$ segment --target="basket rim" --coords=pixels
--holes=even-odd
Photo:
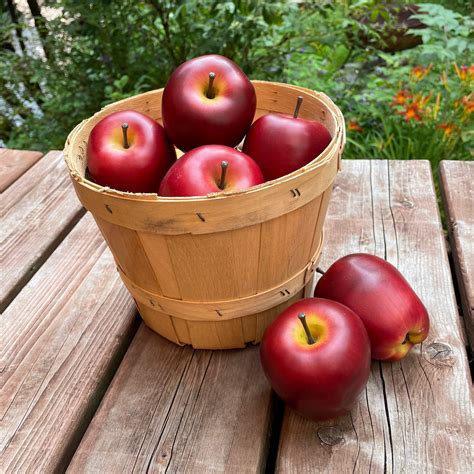
[[[144,97],[162,92],[164,88],[155,89],[120,100],[105,106],[91,116],[79,123],[68,135],[64,149],[64,159],[70,175],[77,184],[102,195],[107,195],[137,202],[145,202],[176,203],[209,201],[209,199],[220,200],[244,194],[254,194],[274,186],[294,180],[311,170],[324,166],[334,158],[334,152],[342,153],[346,140],[345,120],[342,113],[330,97],[323,93],[299,86],[277,82],[258,80],[251,80],[252,84],[263,85],[269,85],[306,93],[316,98],[325,105],[335,122],[336,128],[331,141],[322,153],[306,165],[289,174],[273,180],[268,181],[244,190],[227,191],[212,193],[203,196],[169,197],[160,196],[156,193],[136,193],[117,190],[106,186],[99,185],[80,175],[72,166],[69,151],[76,145],[75,141],[77,136],[93,118],[103,114],[108,109],[114,107],[118,104],[125,103],[133,98]]]

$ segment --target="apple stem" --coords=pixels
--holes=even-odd
[[[207,92],[206,96],[210,99],[213,99],[215,96],[213,88],[213,83],[216,75],[214,72],[210,72],[209,75],[209,80]]]
[[[309,344],[311,345],[315,343],[316,342],[311,333],[307,324],[306,318],[304,313],[300,313],[299,312],[298,317],[301,322],[303,326],[307,337],[308,343]]]
[[[128,130],[128,125],[127,123],[123,123],[121,127],[122,127],[123,135],[123,146],[126,150],[127,149],[130,147],[128,140],[127,132]]]
[[[303,100],[303,97],[302,96],[298,96],[293,116],[293,118],[297,118],[299,113],[300,108]]]
[[[316,272],[322,275],[326,274],[325,273],[325,271],[323,271],[320,267],[317,267],[316,270]]]
[[[224,161],[221,162],[221,172],[220,183],[219,181],[218,187],[222,190],[224,189],[225,185],[225,181],[226,173],[228,168],[229,162],[224,160]]]

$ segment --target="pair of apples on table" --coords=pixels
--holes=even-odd
[[[214,192],[244,190],[267,181],[286,175],[304,166],[318,156],[331,141],[331,135],[323,124],[297,117],[303,98],[298,97],[293,115],[269,113],[252,123],[256,110],[256,94],[252,83],[235,63],[220,55],[206,55],[185,62],[173,72],[162,94],[162,116],[164,127],[149,117],[137,111],[126,110],[108,115],[93,128],[88,141],[87,154],[89,175],[98,184],[123,191],[146,193],[157,193],[162,196],[204,196]],[[177,161],[174,145],[186,153]],[[244,139],[243,152],[234,149]]]
[[[316,285],[314,297],[298,301],[283,312],[267,329],[263,336],[260,348],[260,357],[264,371],[276,393],[291,407],[304,416],[316,421],[328,419],[347,414],[354,405],[367,383],[370,373],[371,359],[386,361],[397,361],[405,357],[413,346],[426,340],[430,326],[428,313],[422,302],[398,270],[388,262],[376,256],[365,254],[351,254],[338,260],[325,272]]]

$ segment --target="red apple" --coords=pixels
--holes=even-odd
[[[297,104],[293,116],[273,113],[267,114],[255,121],[248,132],[243,147],[243,151],[254,159],[259,165],[266,181],[275,179],[293,172],[307,164],[321,154],[331,141],[331,135],[324,125],[315,121],[298,118],[298,114],[302,99],[301,95],[297,100]]]
[[[107,186],[118,190],[132,192],[157,192],[162,178],[176,159],[175,149],[169,140],[162,126],[146,115],[132,110],[127,110],[110,114],[96,124],[90,134],[87,147],[87,161],[89,174],[95,182],[103,186]]]
[[[164,90],[162,98],[162,111],[164,127],[174,144],[180,149],[186,151],[207,144],[220,144],[233,147],[240,143],[251,124],[256,110],[256,95],[253,85],[239,67],[232,61],[222,56],[216,55],[206,55],[188,61],[179,66],[172,74]]]
[[[161,183],[159,194],[163,196],[200,196],[215,192],[243,190],[255,185],[263,183],[263,176],[257,164],[247,155],[232,148],[222,145],[205,145],[187,152],[171,167]]]
[[[352,254],[339,259],[325,272],[316,285],[315,296],[329,299],[340,302],[350,308],[362,319],[370,338],[373,358],[386,361],[395,361],[405,357],[413,345],[420,343],[427,337],[429,329],[429,318],[427,310],[419,298],[398,270],[388,262],[376,256],[365,254]]]
[[[322,420],[336,417],[347,413],[355,403],[366,384],[370,373],[370,342],[362,321],[354,312],[339,303],[319,298],[308,298],[299,301],[288,308],[267,328],[262,339],[260,350],[261,362],[265,373],[276,393],[292,408],[304,416],[313,420]]]

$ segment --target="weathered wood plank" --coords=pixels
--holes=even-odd
[[[138,324],[134,305],[118,277],[113,260],[91,216],[87,215],[83,218],[3,313],[0,320],[2,339],[0,358],[0,462],[2,472],[54,472],[63,470],[67,465],[134,333]]]
[[[75,194],[63,161],[61,152],[50,152],[3,193],[0,214],[2,224],[0,228],[0,266],[2,270],[2,284],[0,288],[0,311],[4,310],[22,287],[57,246],[85,212]]]
[[[440,168],[440,184],[448,221],[448,227],[453,259],[465,323],[467,336],[471,347],[474,352],[474,162],[462,161],[442,161]]]
[[[8,149],[0,148],[0,193],[2,193],[15,181],[22,175],[35,163],[43,156],[43,153],[36,151],[29,151]]]
[[[271,393],[260,368],[257,347],[230,351],[199,351],[177,346],[163,339],[142,325],[127,353],[103,401],[80,445],[69,467],[69,472],[165,472],[253,472],[260,471],[264,466],[271,408]]]
[[[344,162],[344,170],[337,180],[325,228],[326,242],[320,267],[324,269],[341,256],[359,251],[373,253],[386,258],[401,270],[429,309],[432,325],[428,339],[410,353],[406,359],[396,363],[373,362],[373,368],[366,391],[350,415],[324,423],[308,422],[289,410],[285,413],[277,462],[278,472],[405,472],[470,472],[472,468],[472,406],[467,359],[461,334],[444,239],[440,223],[429,163],[424,161],[374,161],[358,160]]]

